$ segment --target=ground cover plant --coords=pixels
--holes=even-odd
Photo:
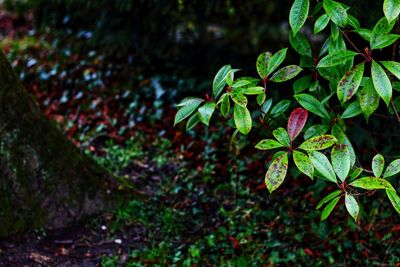
[[[289,158],[292,158],[296,168],[311,179],[318,178],[337,185],[337,189],[326,195],[317,206],[317,210],[323,207],[320,220],[325,220],[331,213],[342,197],[349,214],[357,221],[360,210],[356,197],[368,196],[368,191],[383,190],[396,211],[400,214],[400,199],[393,184],[400,169],[400,159],[392,160],[385,170],[385,158],[380,154],[374,155],[371,164],[372,171],[363,167],[358,160],[351,141],[346,134],[351,117],[363,116],[367,122],[382,100],[388,111],[391,107],[399,123],[400,119],[395,104],[398,100],[393,92],[399,86],[400,72],[400,64],[396,60],[397,41],[400,35],[393,33],[400,11],[400,2],[386,0],[382,2],[384,15],[372,28],[363,28],[355,17],[349,14],[349,7],[342,3],[331,0],[325,0],[310,7],[310,0],[295,0],[291,8],[289,18],[291,30],[289,38],[291,46],[300,56],[299,65],[289,65],[278,69],[286,58],[287,47],[274,53],[264,52],[257,57],[256,67],[259,77],[236,77],[240,70],[227,65],[223,66],[215,76],[212,86],[212,91],[205,99],[192,97],[183,99],[177,106],[178,111],[175,117],[175,125],[187,119],[186,129],[190,130],[200,122],[208,126],[214,111],[218,110],[227,121],[227,125],[236,129],[232,137],[238,134],[248,135],[254,127],[259,131],[272,129],[272,139],[270,132],[254,146],[260,150],[280,150],[273,155],[265,176],[265,184],[270,193],[276,190],[285,180],[289,166]],[[291,88],[286,84],[277,90],[293,90],[293,98],[299,107],[293,110],[287,120],[286,130],[281,124],[275,122],[275,118],[284,114],[291,104],[292,99],[280,99],[274,106],[269,91],[276,90],[271,84],[286,82],[295,78]],[[308,20],[313,24],[313,34],[317,35],[324,31],[328,33],[318,49],[311,47],[307,37],[300,31]],[[355,33],[365,40],[365,49],[360,49],[349,36],[350,32]],[[379,53],[389,47],[394,52],[385,57]],[[299,142],[296,138],[303,132],[304,141]],[[248,99],[255,100],[256,105],[252,106]],[[313,115],[309,121],[309,112]]]
[[[78,223],[71,228],[56,230],[40,229],[0,239],[0,266],[338,266],[395,266],[400,264],[399,232],[399,217],[383,190],[369,191],[368,196],[355,196],[361,208],[357,222],[347,214],[343,196],[330,217],[321,222],[321,211],[314,209],[327,193],[337,190],[337,184],[318,179],[309,179],[290,163],[284,183],[269,196],[264,182],[265,172],[274,154],[254,148],[260,140],[273,137],[272,130],[279,127],[287,128],[290,113],[300,107],[292,98],[292,83],[269,83],[268,96],[273,102],[267,114],[269,129],[264,125],[252,130],[248,135],[238,134],[229,142],[236,129],[225,125],[223,117],[216,111],[208,127],[197,126],[185,134],[185,123],[180,123],[174,128],[175,105],[184,97],[209,86],[212,72],[218,66],[202,67],[202,73],[183,80],[179,69],[175,74],[151,71],[157,61],[148,66],[125,60],[109,58],[107,46],[100,50],[87,46],[87,38],[79,34],[71,35],[69,31],[55,32],[49,25],[45,32],[30,26],[30,31],[2,41],[2,47],[24,84],[48,118],[55,122],[68,138],[110,172],[124,179],[114,188],[116,205],[103,213]],[[382,154],[388,163],[399,157],[396,136],[399,130],[394,111],[386,108],[383,101],[367,122],[361,115],[346,120],[346,133],[359,159],[356,165],[368,169],[374,154]],[[310,41],[314,51],[321,39],[310,37],[306,29],[314,26],[311,17],[308,26],[301,31]],[[319,120],[309,112],[305,129]],[[286,52],[288,62],[296,58],[294,50],[289,48]],[[348,31],[359,47],[364,46],[355,33]],[[244,76],[258,76],[255,68],[244,72]],[[257,107],[255,96],[249,96],[249,107]],[[294,141],[295,146],[302,143],[304,129]],[[138,199],[131,185],[135,185],[144,198]],[[279,107],[289,105],[283,98],[292,100],[290,105],[282,114]],[[267,45],[269,51],[278,51],[278,44]],[[389,183],[398,189],[398,180],[395,176]],[[281,2],[271,0],[268,4],[273,2],[279,7]],[[306,74],[303,70],[296,79]]]

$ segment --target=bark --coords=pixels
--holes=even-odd
[[[54,123],[45,118],[30,95],[26,92],[3,53],[0,50],[0,236],[5,236],[29,229],[39,228],[47,228],[52,229],[64,227],[88,215],[96,213],[109,205],[107,189],[110,179],[106,172],[101,168],[90,158],[82,154],[61,132]]]

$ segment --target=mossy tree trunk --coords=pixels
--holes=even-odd
[[[31,97],[25,90],[3,53],[0,50],[0,236],[5,236],[29,229],[41,227],[52,229],[64,227],[86,216],[100,211],[108,205],[107,194],[107,185],[110,181],[106,172],[91,159],[81,153],[59,130],[54,123],[45,118]]]

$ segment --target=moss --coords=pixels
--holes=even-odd
[[[108,174],[90,158],[84,155],[71,143],[67,140],[54,124],[44,117],[29,94],[24,89],[3,54],[0,52],[0,130],[0,174],[1,178],[0,183],[0,237],[24,230],[41,227],[55,228],[62,227],[87,215],[97,212],[109,203],[105,192],[108,181]]]

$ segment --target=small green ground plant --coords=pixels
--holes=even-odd
[[[265,52],[258,56],[256,66],[259,77],[237,77],[239,70],[226,65],[219,70],[213,81],[211,96],[207,94],[205,99],[194,97],[185,98],[177,105],[178,109],[175,119],[175,125],[186,120],[186,130],[190,130],[200,123],[209,126],[210,118],[218,111],[226,119],[227,125],[235,129],[232,140],[238,135],[247,136],[254,128],[262,135],[265,129],[272,129],[272,135],[256,143],[255,148],[262,150],[279,150],[272,156],[265,178],[265,184],[270,193],[278,189],[287,176],[290,158],[296,168],[311,179],[317,178],[336,185],[338,189],[328,193],[317,206],[317,210],[323,207],[320,220],[325,220],[331,213],[342,197],[349,214],[357,221],[360,211],[357,198],[369,195],[370,191],[383,190],[396,211],[400,214],[400,199],[393,184],[395,177],[400,171],[400,159],[395,159],[385,168],[385,158],[379,153],[372,158],[371,170],[362,167],[351,141],[346,134],[350,126],[349,119],[363,116],[367,122],[372,114],[376,112],[382,99],[387,110],[392,109],[399,123],[400,119],[396,109],[397,99],[394,92],[400,90],[400,63],[396,61],[399,35],[394,33],[400,11],[400,2],[395,0],[383,0],[383,17],[370,29],[362,27],[357,19],[349,14],[349,6],[333,0],[318,1],[313,8],[309,0],[294,0],[289,16],[290,31],[289,40],[292,47],[300,56],[300,63],[279,68],[285,59],[288,49],[285,48],[275,53]],[[282,99],[274,105],[269,91],[275,89],[274,84],[284,83],[292,80],[293,99]],[[319,49],[315,49],[310,43],[311,34],[307,34],[307,30],[312,28],[315,38],[325,38]],[[358,43],[352,40],[349,33],[358,37],[366,43],[365,49],[360,49]],[[284,115],[293,102],[296,107],[289,116]],[[277,118],[284,118],[287,123],[285,128],[281,121]],[[388,57],[381,51],[392,50]],[[280,90],[289,90],[288,82]],[[304,140],[299,140],[301,135]]]

